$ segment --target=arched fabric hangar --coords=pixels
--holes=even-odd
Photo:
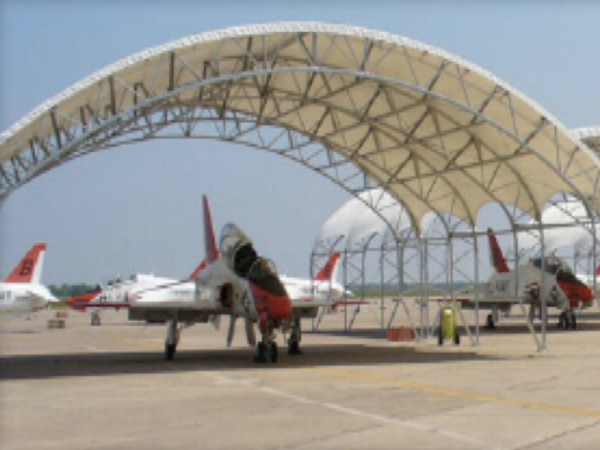
[[[378,187],[402,204],[418,236],[424,216],[433,211],[445,224],[449,236],[458,222],[475,227],[479,211],[490,202],[499,205],[513,228],[524,214],[539,221],[547,200],[561,193],[581,200],[588,215],[594,218],[599,209],[600,161],[593,150],[540,106],[490,73],[450,53],[398,35],[357,27],[317,23],[275,23],[230,28],[187,37],[131,55],[76,83],[44,103],[0,135],[0,205],[19,187],[61,164],[93,152],[150,139],[211,138],[265,150],[290,158],[332,180],[355,196]],[[380,196],[369,196],[369,206],[378,213],[383,207]]]
[[[233,28],[191,36],[137,53],[89,76],[41,105],[0,136],[0,199],[5,199],[11,192],[37,176],[73,158],[99,150],[151,138],[186,137],[211,137],[261,148],[295,159],[328,177],[355,194],[377,185],[402,202],[416,225],[429,210],[447,212],[474,225],[480,207],[491,201],[514,206],[538,219],[545,201],[557,193],[566,192],[581,199],[595,211],[600,161],[555,118],[513,88],[477,66],[448,53],[401,36],[363,28],[316,23],[277,23]]]

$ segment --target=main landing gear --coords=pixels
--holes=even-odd
[[[93,311],[91,314],[91,326],[100,326],[101,324],[101,320],[99,311]]]
[[[575,330],[577,327],[577,319],[575,314],[573,310],[562,311],[559,317],[558,327],[567,330],[572,329],[570,330]]]
[[[487,315],[485,328],[489,330],[494,330],[496,329],[496,325],[499,321],[500,317],[499,316],[499,312],[497,309],[493,309],[491,313]]]
[[[295,318],[293,324],[291,328],[290,336],[288,340],[288,355],[298,355],[302,354],[300,347],[300,343],[302,334],[301,329],[301,323],[299,318]]]
[[[269,322],[268,326],[261,327],[262,337],[260,342],[256,346],[256,351],[254,359],[254,362],[261,363],[269,363],[267,362],[276,363],[278,360],[278,347],[275,338],[275,324]]]
[[[178,324],[176,320],[172,319],[169,322],[167,330],[167,336],[165,342],[165,359],[169,361],[173,360],[175,356],[176,352],[177,345],[179,341],[180,335],[180,329],[178,328]]]

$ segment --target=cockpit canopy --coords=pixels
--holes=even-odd
[[[220,251],[222,257],[230,269],[236,273],[239,277],[247,278],[249,270],[258,257],[251,240],[236,224],[230,223],[225,225],[222,231],[220,241]]]
[[[544,260],[544,266],[545,272],[550,274],[555,275],[559,272],[569,274],[573,274],[572,268],[562,259],[553,255],[542,258],[536,258],[532,260],[533,265],[537,268],[541,270],[542,268],[542,260]]]

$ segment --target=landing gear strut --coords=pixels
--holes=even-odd
[[[300,348],[301,334],[302,336],[301,329],[301,323],[299,318],[295,318],[288,341],[288,355],[299,355],[303,353]]]
[[[177,345],[179,341],[179,333],[177,320],[171,319],[169,322],[167,330],[167,336],[165,342],[165,359],[169,361],[174,359],[176,352]]]
[[[101,321],[99,312],[97,311],[95,311],[91,313],[91,326],[99,326],[101,325]]]

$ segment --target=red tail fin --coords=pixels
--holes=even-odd
[[[333,277],[335,272],[336,266],[340,258],[340,253],[333,253],[325,265],[321,270],[315,277],[314,280],[319,281],[330,281]]]
[[[487,231],[490,247],[492,264],[498,273],[506,273],[510,271],[505,258],[499,245],[496,237],[492,229],[489,227]]]
[[[208,264],[206,259],[204,260],[201,261],[201,262],[192,273],[189,278],[192,279],[196,278],[196,277]]]
[[[43,263],[43,258],[46,248],[46,243],[40,243],[33,246],[20,262],[13,270],[10,275],[6,278],[5,282],[10,283],[39,283],[41,276],[41,271]]]
[[[207,197],[203,195],[204,219],[205,235],[205,239],[206,259],[207,263],[211,263],[215,261],[218,257],[218,253],[212,222],[211,214]]]

